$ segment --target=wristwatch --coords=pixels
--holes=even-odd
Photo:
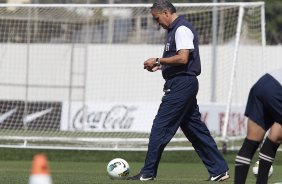
[[[160,60],[160,58],[156,58],[155,64],[157,65],[155,66],[160,66],[161,65]]]

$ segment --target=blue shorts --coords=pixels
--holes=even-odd
[[[253,86],[250,91],[249,94],[248,100],[245,112],[245,115],[253,121],[255,122],[265,130],[268,130],[273,124],[275,122],[282,124],[282,87],[280,83],[270,75],[266,74],[260,78]]]

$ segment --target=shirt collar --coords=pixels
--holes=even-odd
[[[178,16],[170,25],[168,29],[168,30],[172,30],[180,20],[184,19],[184,17],[182,16]]]

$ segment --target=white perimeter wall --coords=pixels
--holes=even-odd
[[[150,73],[143,69],[143,62],[149,57],[161,57],[163,45],[91,45],[87,47],[83,45],[49,44],[33,44],[29,46],[22,44],[2,44],[0,48],[0,96],[2,100],[56,101],[63,102],[61,125],[61,130],[106,131],[122,130],[123,126],[127,127],[127,131],[134,131],[149,132],[160,101],[163,94],[162,89],[164,81],[161,76],[161,72]],[[230,81],[234,48],[228,45],[218,47],[214,79],[212,71],[212,50],[210,46],[200,46],[202,66],[202,73],[199,77],[200,87],[198,98],[202,119],[213,133],[221,134]],[[265,50],[267,62],[263,62],[263,56],[261,48],[252,46],[240,46],[236,68],[236,77],[234,81],[232,102],[240,104],[239,108],[232,108],[228,128],[228,135],[245,135],[246,131],[244,113],[244,108],[250,87],[264,72],[281,67],[282,46],[267,46]],[[81,124],[80,117],[76,116],[78,111],[83,107],[83,100],[85,96],[87,108],[86,116],[88,121]],[[122,104],[129,108],[129,112],[120,111],[112,113],[112,108]],[[215,104],[211,104],[211,89],[215,89],[216,95]],[[115,118],[124,120],[116,127],[112,125]],[[110,120],[102,119],[109,114]],[[98,120],[95,115],[103,114]],[[69,101],[72,101],[70,110]],[[125,116],[126,118],[119,118]]]
[[[85,92],[86,101],[98,101],[102,102],[125,101],[130,102],[139,101],[143,102],[160,101],[162,94],[162,86],[164,82],[161,76],[161,72],[154,73],[150,73],[143,69],[143,63],[147,58],[154,57],[161,57],[163,48],[163,45],[88,45],[87,49],[84,45],[46,44],[34,44],[29,47],[22,44],[4,44],[0,46],[0,95],[2,99],[16,99],[25,100],[26,96],[30,100],[59,101],[68,101],[70,98],[70,92],[69,88],[70,84],[77,87],[72,92],[72,99],[79,101],[83,98],[83,93]],[[236,81],[234,86],[235,102],[244,103],[250,87],[264,72],[282,66],[282,61],[278,58],[282,58],[282,46],[267,46],[265,50],[267,62],[262,64],[262,51],[259,47],[241,46],[236,71],[240,71],[236,74]],[[202,73],[199,77],[200,87],[198,98],[200,102],[210,102],[211,91],[215,86],[216,94],[216,102],[221,103],[226,102],[229,87],[233,53],[234,47],[228,46],[218,46],[217,62],[216,67],[217,71],[216,75],[216,83],[212,87],[212,55],[210,46],[200,46],[202,65]],[[28,80],[29,90],[25,89]],[[79,88],[79,86],[84,86],[85,83],[85,88]]]

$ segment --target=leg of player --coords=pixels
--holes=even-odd
[[[216,144],[209,131],[205,123],[200,120],[200,116],[199,109],[197,103],[196,104],[187,115],[187,116],[181,124],[181,128],[183,132],[188,139],[192,144],[195,150],[202,161],[206,167],[210,175],[207,181],[223,181],[229,178],[228,170],[228,166],[218,149]]]
[[[265,74],[256,82],[250,90],[245,112],[246,117],[248,117],[247,136],[244,142],[235,159],[235,184],[241,184],[245,183],[252,158],[263,139],[266,132],[274,123],[273,118],[277,117],[272,109],[279,109],[280,112],[281,108],[280,104],[276,99],[281,99],[276,97],[280,90],[281,85],[268,74]]]
[[[247,136],[244,141],[242,146],[237,155],[235,161],[235,174],[234,183],[237,184],[244,184],[246,181],[247,176],[251,161],[260,143],[263,139],[265,134],[265,130],[260,126],[256,123],[250,119],[248,119],[247,128]]]
[[[272,75],[267,74],[260,78],[255,88],[257,92],[256,93],[257,97],[258,97],[254,104],[259,111],[256,112],[263,112],[259,119],[264,119],[264,124],[262,125],[266,131],[271,127],[270,132],[261,149],[260,148],[259,159],[260,160],[257,181],[257,183],[267,183],[269,170],[275,157],[278,147],[279,147],[282,134],[281,126],[282,122],[282,88],[281,84],[282,80],[282,70],[278,70],[278,74],[274,72]],[[263,104],[263,108],[260,108],[259,100]],[[275,76],[276,78],[272,77]]]
[[[148,149],[144,165],[139,174],[135,176],[126,178],[129,180],[153,180],[157,176],[157,172],[162,153],[165,147],[174,135],[180,126],[180,123],[184,117],[187,111],[194,105],[194,101],[192,100],[197,93],[197,83],[195,77],[185,76],[174,77],[172,80],[167,80],[164,87],[165,94],[162,99],[158,112],[154,120],[149,140]]]
[[[282,128],[281,124],[277,123],[274,123],[269,132],[268,136],[264,142],[259,154],[259,167],[257,179],[257,184],[266,184],[268,180],[268,176],[269,170],[275,157],[277,150],[280,145],[282,138]]]

